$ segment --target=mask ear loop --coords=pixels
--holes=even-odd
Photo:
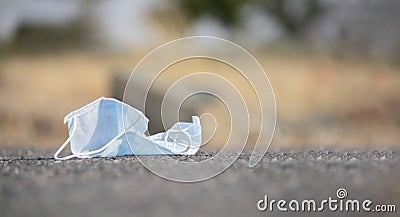
[[[77,156],[73,154],[65,157],[58,157],[58,156],[67,145],[70,141],[72,137],[75,133],[76,129],[76,125],[75,116],[72,120],[73,122],[72,131],[71,133],[65,142],[60,146],[56,152],[55,151],[54,158],[57,160],[67,160],[72,158],[77,157]]]
[[[193,120],[193,124],[185,128],[181,128],[181,126],[178,127],[181,129],[177,130],[171,129],[167,131],[165,136],[164,139],[165,146],[168,147],[168,138],[171,138],[170,133],[173,132],[178,133],[182,133],[189,139],[189,143],[184,150],[178,153],[179,154],[185,153],[189,151],[189,150],[192,146],[192,136],[186,131],[195,126],[196,125],[200,125],[199,120],[198,118],[194,116],[195,117]],[[176,147],[177,139],[178,135],[176,135],[174,139],[173,137],[172,139],[174,142],[174,143],[171,150],[176,151]],[[199,135],[197,134],[198,135],[193,135],[195,136]]]
[[[75,118],[74,116],[73,123],[73,129],[70,136],[68,138],[64,143],[56,152],[54,156],[55,159],[58,160],[67,160],[76,157],[86,158],[90,157],[90,155],[99,153],[103,151],[108,148],[111,144],[123,135],[128,130],[137,124],[141,117],[139,115],[137,119],[132,125],[131,125],[126,129],[109,141],[107,144],[100,148],[99,149],[88,152],[81,153],[76,155],[74,154],[61,158],[57,157],[60,153],[66,146],[70,141],[75,132],[76,127],[76,123]]]
[[[184,150],[176,154],[181,154],[187,152],[190,148],[192,145],[192,140],[190,134],[183,130],[173,130],[171,129],[166,132],[166,136],[164,138],[165,145],[167,146],[168,142],[167,140],[170,136],[171,131],[172,132],[179,133],[183,133],[189,139],[189,143]],[[176,147],[177,139],[178,136],[175,136],[174,140],[173,138],[174,143],[172,149],[174,150],[172,151],[176,151]]]

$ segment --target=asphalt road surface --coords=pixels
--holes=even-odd
[[[334,149],[282,150],[269,152],[258,166],[252,169],[247,167],[249,154],[243,154],[231,168],[216,177],[206,181],[192,184],[185,184],[168,181],[153,174],[144,168],[135,157],[100,158],[88,159],[74,159],[66,161],[56,161],[52,159],[53,150],[27,149],[0,149],[0,217],[37,216],[43,217],[50,216],[68,217],[81,216],[161,216],[165,217],[186,216],[198,217],[207,216],[354,216],[399,216],[400,208],[400,158],[398,149],[368,149],[350,150]],[[266,195],[271,199],[298,200],[313,199],[318,202],[329,197],[337,198],[336,192],[340,187],[347,190],[347,199],[371,200],[374,204],[392,204],[396,206],[396,212],[333,212],[328,210],[312,212],[282,212],[277,210],[261,212],[257,208],[257,202]],[[190,158],[194,159],[208,157],[210,153],[202,152]],[[165,157],[149,157],[161,164]],[[228,160],[231,156],[227,156],[219,160]]]

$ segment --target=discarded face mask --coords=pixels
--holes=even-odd
[[[64,123],[68,122],[69,137],[54,154],[54,158],[58,160],[64,160],[76,157],[80,158],[105,157],[132,155],[192,155],[196,153],[200,147],[201,141],[201,129],[199,117],[195,116],[192,117],[193,123],[178,122],[170,129],[166,132],[147,137],[145,134],[148,128],[148,120],[142,112],[124,103],[112,98],[105,98],[103,97],[67,115],[64,119]],[[59,157],[60,152],[69,144],[70,143],[72,155],[64,157]]]

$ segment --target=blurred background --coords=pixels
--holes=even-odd
[[[221,37],[232,41],[249,50],[262,65],[268,76],[275,93],[277,106],[277,123],[275,135],[271,148],[294,146],[390,146],[400,145],[400,24],[400,0],[250,0],[135,0],[94,1],[90,0],[0,0],[0,147],[20,146],[57,147],[67,138],[67,128],[62,121],[66,114],[102,96],[121,98],[127,80],[134,67],[148,52],[169,41],[186,36],[205,35]],[[174,70],[229,70],[211,61],[195,60],[170,69],[166,76],[174,77]],[[149,120],[155,120],[150,129],[152,133],[160,131],[156,123],[156,114],[148,113]],[[207,108],[215,110],[212,100],[201,101]],[[198,102],[184,112],[198,112]],[[163,92],[161,83],[153,91],[156,96]],[[220,144],[217,139],[210,147],[215,147]],[[159,109],[157,102],[151,105]],[[228,127],[219,130],[227,131]]]

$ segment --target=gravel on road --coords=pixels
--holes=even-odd
[[[313,199],[317,201],[331,197],[336,197],[336,192],[340,187],[347,190],[349,199],[371,200],[376,204],[394,204],[400,209],[400,159],[399,150],[378,148],[372,149],[306,149],[278,150],[269,152],[255,168],[248,168],[249,153],[242,154],[228,170],[210,180],[189,184],[177,183],[160,178],[144,168],[134,156],[106,158],[78,159],[59,161],[52,159],[53,150],[21,148],[0,149],[0,217],[16,216],[114,216],[174,216],[303,216],[378,216],[376,212],[279,212],[278,210],[262,212],[257,209],[257,202],[266,195],[272,199],[296,200]],[[188,157],[195,160],[210,157],[214,153],[202,151],[194,156]],[[161,165],[165,156],[147,156]],[[379,213],[379,216],[398,216],[398,211],[394,213]],[[220,161],[229,160],[230,156],[224,156]]]

